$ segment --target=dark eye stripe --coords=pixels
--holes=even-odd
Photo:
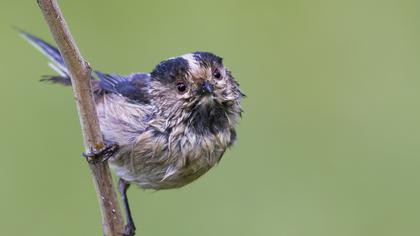
[[[201,66],[209,68],[215,65],[217,66],[221,66],[223,65],[222,60],[223,59],[217,56],[212,53],[208,52],[195,52],[193,53],[192,53],[195,59],[195,60],[199,62]]]

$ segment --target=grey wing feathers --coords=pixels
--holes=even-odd
[[[100,79],[100,87],[106,91],[111,92],[118,93],[118,89],[117,88],[119,84],[124,83],[128,83],[130,78],[116,74],[106,74],[99,71],[95,71],[96,76]]]
[[[149,93],[148,88],[151,79],[150,74],[142,73],[132,74],[127,76],[123,76],[115,74],[105,74],[95,70],[95,73],[100,80],[99,85],[101,89],[105,92],[109,92],[119,94],[125,97],[134,102],[148,104],[149,102]]]

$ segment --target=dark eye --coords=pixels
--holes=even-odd
[[[185,93],[187,89],[187,88],[186,84],[182,82],[178,82],[176,85],[177,89],[180,93]]]
[[[219,80],[222,79],[222,75],[218,69],[216,69],[213,73],[213,77]]]

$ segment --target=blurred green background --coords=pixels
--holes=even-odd
[[[420,235],[420,58],[420,1],[411,0],[325,0],[195,1],[191,0],[169,1],[64,1],[58,1],[81,51],[94,68],[107,72],[129,73],[139,71],[150,71],[160,60],[195,50],[211,51],[225,58],[225,64],[232,70],[248,97],[243,103],[245,112],[238,128],[238,141],[235,147],[226,153],[220,165],[192,184],[181,189],[157,192],[130,189],[129,193],[139,235],[189,235],[212,236],[228,235],[255,236],[363,236]],[[80,154],[83,149],[78,119],[70,89],[37,82],[41,75],[51,74],[44,57],[20,38],[11,26],[18,26],[51,42],[51,37],[34,0],[17,1],[0,0],[0,69],[1,75],[0,98],[0,145],[1,153],[0,176],[0,235],[101,235],[100,220],[96,199],[87,166]]]

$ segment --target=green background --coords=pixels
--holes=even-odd
[[[63,12],[81,51],[95,69],[126,74],[137,71],[149,71],[161,60],[195,50],[211,51],[225,58],[225,64],[232,70],[248,97],[242,102],[245,112],[238,128],[238,143],[225,156],[221,164],[197,181],[181,189],[156,192],[130,189],[129,194],[139,235],[183,235],[218,236],[223,235],[262,236],[363,236],[420,235],[420,2],[416,0],[325,0],[251,1],[241,0],[187,1],[60,1]],[[41,75],[51,74],[44,57],[17,36],[13,24],[52,42],[51,37],[34,0],[28,1],[0,0],[0,159],[0,235],[101,235],[100,218],[95,195],[87,166],[80,154],[83,149],[78,119],[70,89],[37,82]]]

